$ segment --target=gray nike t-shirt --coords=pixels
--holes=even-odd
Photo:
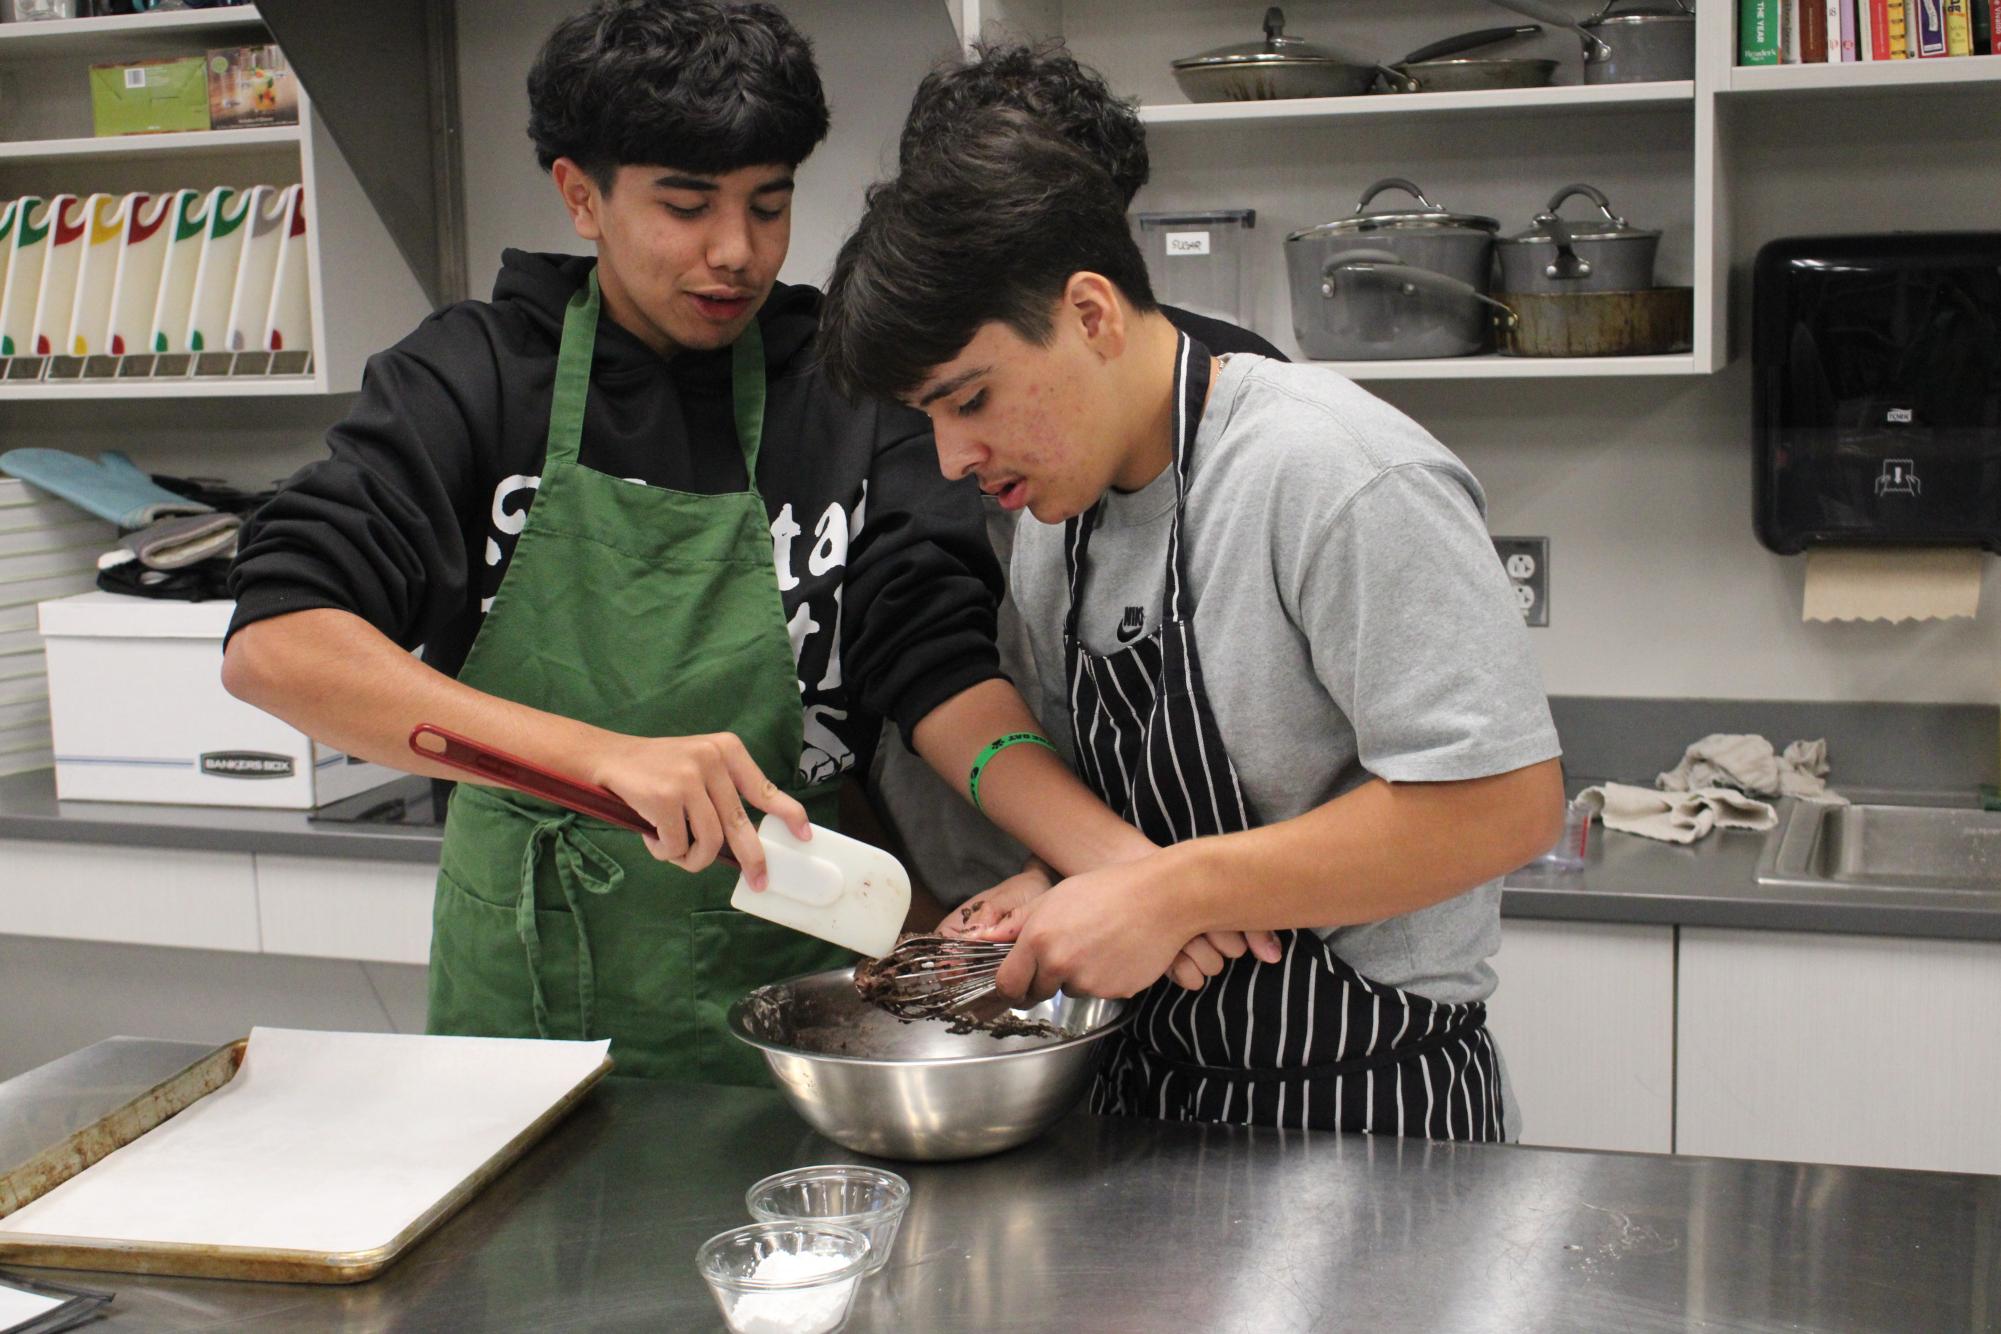
[[[1182,548],[1208,698],[1251,809],[1262,824],[1291,819],[1376,777],[1394,782],[1463,780],[1499,774],[1561,753],[1526,631],[1483,523],[1483,493],[1465,466],[1412,420],[1328,369],[1238,354],[1220,364],[1194,449]],[[1422,910],[1372,924],[1323,930],[1340,956],[1365,976],[1447,1004],[1485,999],[1496,981],[1486,961],[1499,947],[1499,881]],[[1089,547],[1080,631],[1090,652],[1110,653],[1157,629],[1162,620],[1168,538],[1177,492],[1172,468],[1138,492],[1107,494]],[[1024,518],[1017,531],[1010,576],[1039,680],[1038,713],[1074,764],[1062,632],[1068,601],[1061,528]]]

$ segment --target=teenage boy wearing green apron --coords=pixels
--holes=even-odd
[[[774,8],[676,0],[600,3],[556,28],[529,78],[531,136],[594,260],[507,252],[493,300],[454,306],[372,361],[357,406],[329,434],[331,457],[300,472],[246,529],[232,584],[239,603],[223,665],[229,688],[347,753],[446,778],[405,745],[412,726],[430,721],[614,790],[656,826],[649,840],[522,796],[461,784],[448,817],[433,923],[430,1022],[433,1032],[611,1040],[622,1074],[761,1083],[758,1057],[722,1030],[723,1007],[750,987],[838,959],[825,945],[726,908],[736,874],[714,860],[727,843],[756,885],[764,867],[749,808],[832,824],[834,783],[861,768],[886,717],[928,762],[962,786],[982,755],[985,810],[1058,866],[1075,871],[1150,849],[1041,746],[996,744],[1035,725],[997,667],[992,634],[999,579],[983,538],[977,495],[940,477],[923,418],[832,394],[815,364],[817,292],[776,282],[788,241],[793,170],[827,131],[826,108],[806,43]]]
[[[1091,157],[1021,113],[992,109],[964,118],[875,192],[831,279],[822,333],[835,382],[927,409],[947,474],[972,474],[1007,507],[1031,513],[1018,529],[1010,580],[1042,685],[1039,711],[1088,785],[1164,850],[1057,882],[1033,869],[974,902],[947,930],[1016,941],[998,977],[1005,994],[1138,996],[1138,1013],[1111,1048],[1093,1102],[1107,1113],[1472,1140],[1508,1138],[1506,1083],[1484,1013],[1499,936],[1497,879],[1555,839],[1562,805],[1556,739],[1529,647],[1479,517],[1480,492],[1468,471],[1417,425],[1326,370],[1241,354],[1218,360],[1160,312],[1111,178]],[[1183,941],[1214,928],[1277,931],[1280,957],[1236,957],[1193,994],[1162,980]]]

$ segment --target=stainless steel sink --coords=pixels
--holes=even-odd
[[[2001,893],[2001,813],[1965,808],[1858,804],[1847,806],[1795,801],[1782,828],[1769,840],[1757,874],[1761,886],[1820,888],[1844,885],[1867,889],[1897,889],[1943,893]]]

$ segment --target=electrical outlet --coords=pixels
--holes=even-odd
[[[1549,623],[1549,539],[1545,537],[1523,537],[1495,536],[1491,539],[1509,580],[1527,626],[1546,627]]]

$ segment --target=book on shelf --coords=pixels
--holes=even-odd
[[[1993,20],[2001,15],[2001,0],[1974,0],[1971,9],[1971,19],[1973,52],[1977,55],[1994,54],[1993,35],[1995,28]]]
[[[1858,59],[1857,33],[1858,20],[1857,0],[1831,0],[1834,10],[1833,20],[1835,27],[1830,30],[1831,39],[1838,32],[1838,42],[1834,43],[1840,62],[1851,63]],[[1831,58],[1836,54],[1832,49]]]
[[[1971,21],[1969,0],[1944,0],[1944,22],[1947,56],[1967,56],[1973,53]]]
[[[1779,52],[1774,20],[1778,0],[1739,0],[1739,45],[1738,64],[1748,66],[1777,64]]]
[[[1780,64],[1800,64],[1800,7],[1814,0],[1779,0],[1776,23],[1780,52]]]
[[[1798,6],[1800,33],[1800,63],[1825,63],[1828,58],[1828,33],[1824,0],[1802,0]]]
[[[1885,24],[1887,58],[1895,60],[1906,59],[1911,55],[1908,39],[1910,24],[1910,12],[1915,0],[1887,0],[1887,10]]]
[[[1740,0],[1739,64],[1750,66],[1764,66],[1779,64],[1780,52],[1778,25],[1779,0]],[[1992,0],[2000,5],[2001,0]]]
[[[1940,57],[1946,55],[1946,40],[1944,16],[1944,0],[1917,0],[1916,15],[1915,54],[1921,58]]]

